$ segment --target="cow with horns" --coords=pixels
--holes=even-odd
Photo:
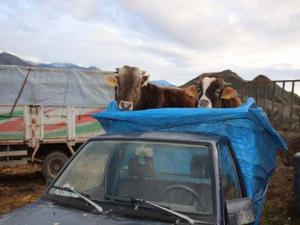
[[[186,88],[168,87],[163,87],[153,84],[149,82],[149,74],[143,71],[136,67],[131,67],[126,65],[116,69],[116,74],[109,75],[105,78],[106,84],[112,87],[115,87],[116,93],[116,100],[118,105],[120,109],[127,111],[134,110],[139,110],[153,108],[182,107],[197,107],[197,85],[192,85]]]

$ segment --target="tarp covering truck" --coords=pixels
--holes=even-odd
[[[89,138],[104,132],[101,126],[96,120],[90,116],[94,113],[103,110],[106,106],[114,97],[113,90],[107,87],[104,83],[104,77],[111,73],[99,70],[57,69],[0,65],[0,166],[26,164],[28,161],[43,162],[43,173],[46,179],[52,179],[67,160],[81,144]]]

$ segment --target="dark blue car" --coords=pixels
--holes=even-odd
[[[252,202],[246,196],[239,170],[229,142],[225,137],[187,133],[152,132],[115,135],[105,135],[90,139],[81,148],[68,162],[58,176],[48,187],[41,199],[2,217],[0,221],[0,225],[52,225],[141,224],[213,224],[217,225],[234,224],[251,224],[254,220]]]

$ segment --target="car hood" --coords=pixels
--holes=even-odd
[[[56,205],[49,201],[45,200],[38,200],[37,202],[27,205],[1,217],[0,218],[0,225],[84,225],[100,225],[136,225],[144,224],[146,225],[151,224],[162,225],[170,223],[155,222],[148,220],[149,221],[135,219],[131,219],[126,217],[109,216],[100,214],[97,215],[90,213],[74,209],[60,206]]]

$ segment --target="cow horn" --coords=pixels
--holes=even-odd
[[[232,86],[232,83],[228,82],[224,82],[224,87],[231,86]]]

